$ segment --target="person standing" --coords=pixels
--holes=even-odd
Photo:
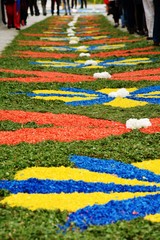
[[[87,0],[81,0],[81,7],[79,8],[83,8],[84,5],[86,9],[87,7]]]
[[[1,0],[0,7],[0,25],[5,24],[6,24],[6,20],[5,9],[4,0]]]
[[[35,13],[35,16],[39,16],[40,14],[37,3],[37,0],[28,0],[29,4],[30,12],[32,17]]]
[[[47,0],[41,0],[42,12],[45,17],[47,14],[46,8]]]
[[[154,6],[154,23],[153,34],[153,38],[154,44],[155,46],[159,46],[160,44],[160,0],[153,0]]]
[[[5,4],[6,6],[7,22],[9,30],[10,28],[14,28],[14,27],[18,30],[20,30],[20,0],[6,0]]]
[[[56,1],[57,9],[57,15],[60,15],[60,5],[61,1],[59,0],[51,0],[51,14],[54,15],[55,3]]]
[[[121,17],[120,8],[119,1],[117,0],[109,0],[109,9],[111,10],[109,10],[113,16],[114,22],[115,23],[114,27],[118,27],[119,25],[120,15]]]
[[[136,29],[136,33],[140,35],[145,35],[146,31],[146,24],[144,10],[142,0],[134,0],[135,17]]]
[[[66,16],[68,14],[71,15],[71,9],[70,4],[70,0],[63,0],[64,7],[65,13]]]
[[[125,22],[127,29],[130,34],[134,34],[136,29],[135,24],[136,26],[135,19],[135,15],[134,4],[134,0],[121,0],[123,12],[124,12],[124,16]]]
[[[27,24],[28,10],[28,0],[20,0],[20,21],[22,26],[23,26]]]
[[[151,40],[153,39],[153,35],[154,21],[154,5],[153,0],[142,0],[143,2],[144,9],[146,22],[148,33],[148,35],[147,40]]]
[[[71,7],[73,10],[74,6],[76,10],[77,6],[77,0],[72,0],[71,3]]]

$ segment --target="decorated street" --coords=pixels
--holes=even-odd
[[[153,46],[153,41],[147,41],[145,36],[130,34],[120,27],[114,28],[111,16],[107,16],[104,4],[88,4],[87,8],[81,9],[73,9],[71,15],[64,15],[63,9],[59,16],[49,14],[39,20],[33,20],[28,26],[17,33],[13,32],[12,38],[0,54],[0,83],[1,87],[0,114],[0,200],[1,224],[0,239],[28,240],[45,239],[53,240],[57,239],[114,240],[160,240],[160,230],[160,46]]]

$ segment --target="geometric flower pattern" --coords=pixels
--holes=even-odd
[[[31,210],[35,210],[41,208],[51,210],[57,209],[64,210],[71,212],[66,223],[63,227],[64,229],[69,227],[71,223],[75,223],[76,226],[85,229],[91,225],[103,225],[108,224],[122,220],[131,220],[140,217],[145,217],[152,221],[159,221],[160,207],[160,171],[158,167],[160,163],[159,159],[155,160],[145,161],[140,163],[128,164],[111,159],[100,159],[84,156],[73,155],[69,158],[74,164],[76,168],[64,167],[37,167],[27,168],[18,172],[15,177],[15,180],[0,180],[0,189],[4,189],[9,190],[12,194],[1,201],[1,203],[6,203],[13,207],[18,206],[27,208]],[[152,214],[151,219],[150,214]]]
[[[110,59],[102,61],[101,60],[97,60],[97,65],[94,65],[90,64],[86,65],[84,60],[78,60],[73,62],[69,61],[53,60],[52,61],[48,60],[38,60],[34,62],[31,62],[31,64],[34,64],[47,67],[53,67],[60,68],[58,67],[67,68],[103,68],[109,66],[132,66],[140,64],[151,63],[152,61],[152,59],[148,58],[132,58],[128,59],[124,58],[119,58],[117,59]]]
[[[37,99],[48,100],[46,101],[53,100],[59,100],[64,102],[68,105],[77,106],[88,106],[98,104],[109,105],[115,107],[127,108],[139,106],[143,106],[149,103],[152,104],[160,104],[160,86],[149,86],[151,87],[146,87],[138,89],[134,88],[127,89],[129,93],[129,95],[125,97],[113,97],[109,96],[109,93],[114,92],[115,92],[119,89],[107,88],[105,88],[97,91],[73,88],[62,88],[59,90],[36,90],[32,92],[24,93],[22,92],[17,94],[25,94],[30,97]]]

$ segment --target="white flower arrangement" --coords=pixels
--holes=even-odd
[[[100,73],[94,73],[93,76],[95,78],[103,78],[107,79],[111,78],[111,75],[107,72],[102,72]]]
[[[79,42],[80,38],[79,40],[79,37],[74,36],[69,38],[71,39],[69,40],[74,40]]]
[[[119,97],[123,98],[127,96],[129,96],[129,92],[124,88],[122,88],[120,89],[115,92],[111,92],[107,95],[110,97],[114,97],[113,98]]]
[[[77,44],[80,42],[75,40],[71,40],[70,39],[69,44],[74,44],[72,45]]]
[[[65,31],[67,31],[67,33],[75,33],[73,29],[71,28],[69,28]]]
[[[138,119],[134,118],[130,118],[130,119],[126,121],[126,128],[133,129],[147,128],[148,127],[152,125],[149,119],[147,118]]]
[[[71,37],[75,36],[75,33],[70,33],[66,36]]]
[[[89,57],[90,57],[90,53],[81,53],[80,52],[79,57],[86,57],[84,56]]]
[[[84,61],[86,62],[83,64],[88,65],[96,66],[98,64],[97,61],[93,60],[86,60],[88,61]]]
[[[79,50],[84,50],[88,47],[86,46],[80,46],[76,48]]]

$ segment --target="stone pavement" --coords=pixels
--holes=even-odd
[[[4,49],[8,46],[19,33],[19,31],[15,29],[8,29],[6,25],[5,25],[0,22],[0,55]],[[29,15],[27,19],[27,25],[22,27],[21,26],[21,30],[25,29],[36,23],[41,21],[51,16],[51,1],[49,0],[47,2],[47,16],[43,16],[42,13],[42,9],[40,0],[38,0],[38,6],[41,14],[39,15],[41,16],[31,16],[29,11],[28,10]],[[88,9],[80,9],[78,5],[78,7],[75,11],[75,9],[72,10],[72,15],[76,14],[77,12],[81,14],[89,14],[94,12],[97,13],[101,13],[106,15],[105,9],[105,5],[103,4],[99,4],[93,5],[95,4],[89,4],[87,8]],[[64,16],[64,10],[61,9],[60,11],[60,15]],[[109,20],[113,21],[112,20],[112,19],[109,15]]]

